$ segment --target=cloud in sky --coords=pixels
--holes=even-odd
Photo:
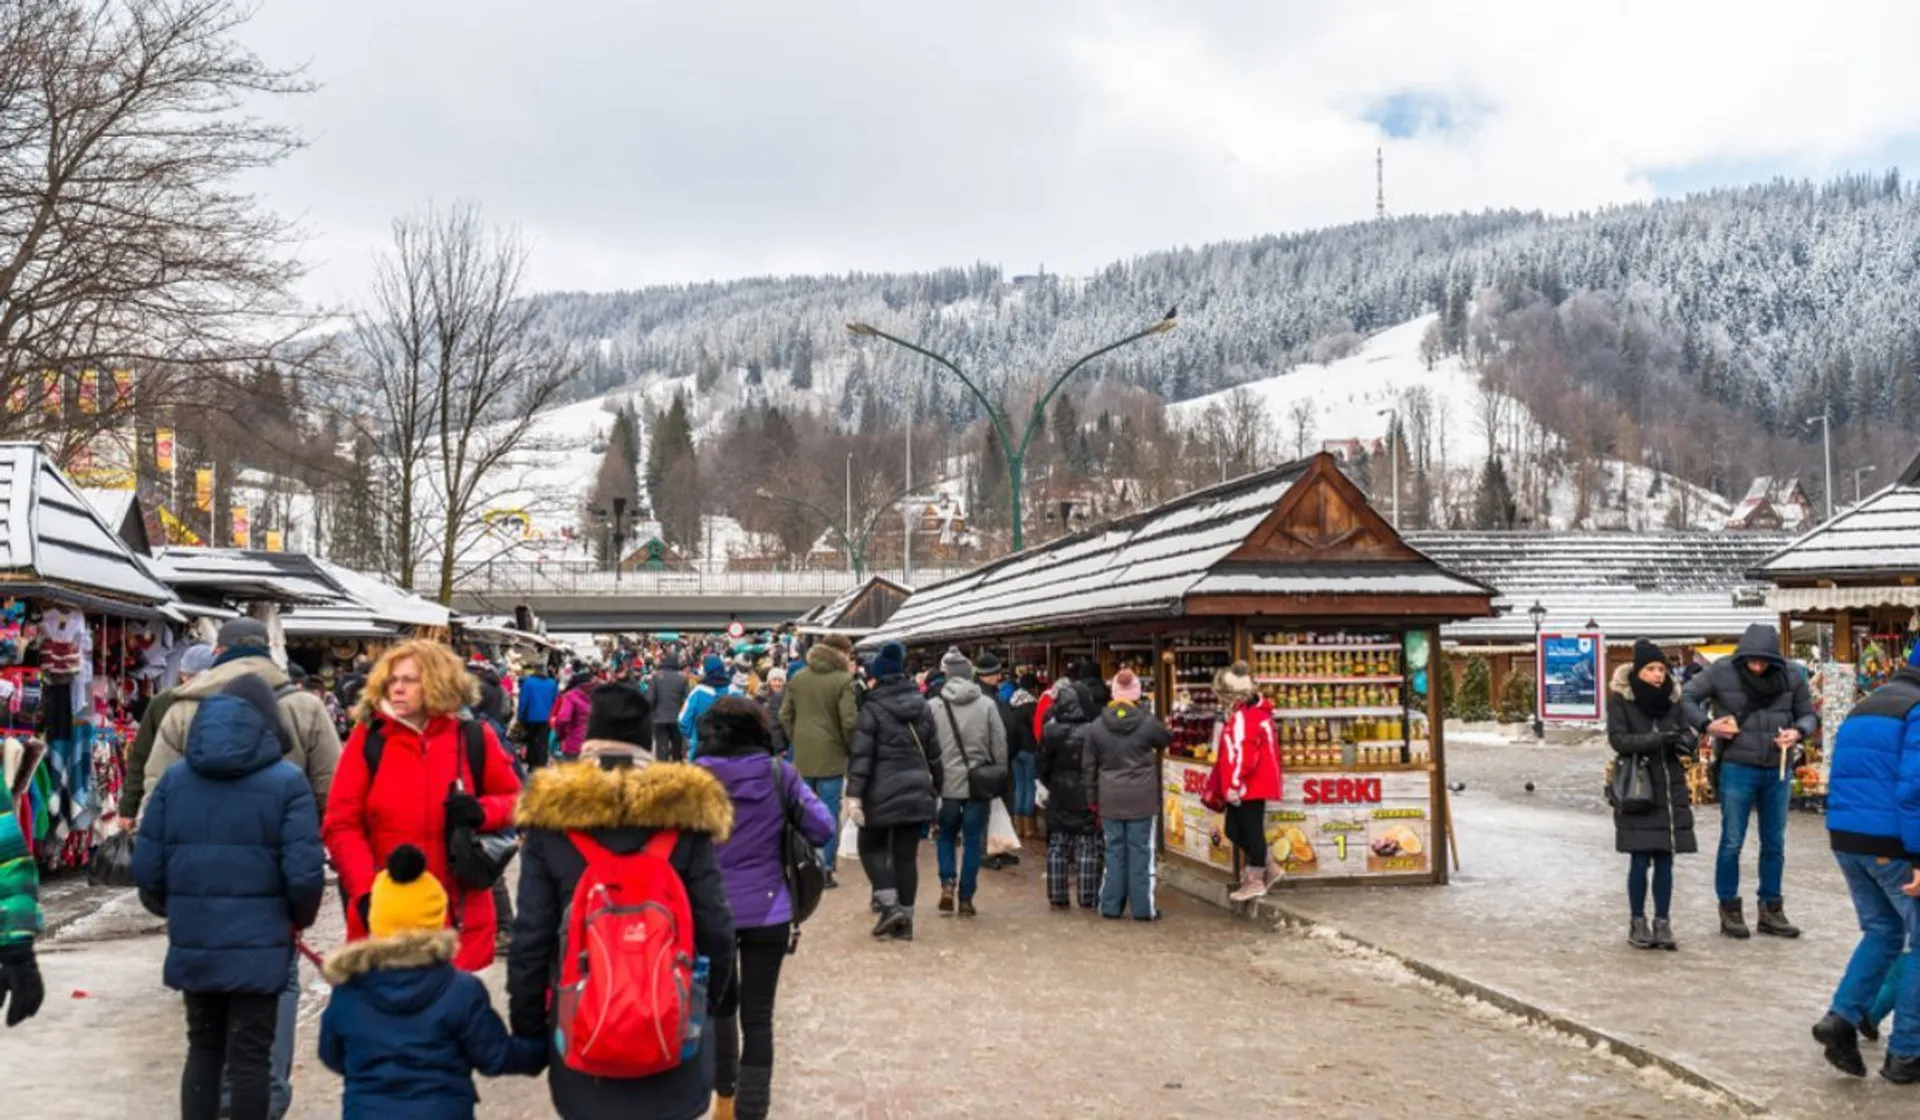
[[[392,218],[431,201],[477,201],[491,220],[520,226],[534,241],[533,281],[541,288],[601,289],[769,273],[923,268],[980,261],[1077,273],[1151,249],[1359,220],[1372,215],[1374,148],[1385,147],[1388,207],[1396,214],[1512,206],[1562,212],[1757,178],[1920,167],[1920,102],[1902,87],[1920,31],[1920,5],[1901,0],[1836,0],[1815,20],[1797,3],[1626,2],[1607,7],[1473,0],[1177,2],[1173,0],[992,0],[942,5],[887,2],[524,0],[267,0],[245,37],[269,62],[306,65],[321,91],[267,108],[309,132],[311,148],[247,185],[312,231],[313,297],[352,300]]]

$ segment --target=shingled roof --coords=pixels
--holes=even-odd
[[[1284,614],[1286,601],[1348,602],[1356,614],[1367,614],[1386,595],[1409,617],[1472,615],[1487,612],[1492,589],[1452,573],[1403,543],[1343,475],[1332,456],[1321,454],[1188,494],[1162,505],[1012,556],[916,592],[865,645],[889,638],[924,644],[1191,614],[1255,613],[1247,604]]]
[[[142,558],[136,556],[37,445],[25,443],[0,443],[0,575],[7,579],[6,592],[15,596],[40,595],[86,610],[152,617],[156,607],[175,599]]]
[[[1853,582],[1874,579],[1898,580],[1903,577],[1920,577],[1920,456],[1891,484],[1756,562],[1751,573],[1755,578],[1778,584],[1826,579]]]

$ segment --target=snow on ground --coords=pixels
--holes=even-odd
[[[1465,485],[1476,477],[1487,455],[1486,408],[1479,378],[1457,355],[1438,358],[1430,370],[1420,352],[1421,339],[1438,316],[1427,315],[1371,335],[1354,355],[1324,364],[1304,364],[1279,375],[1242,385],[1261,403],[1280,454],[1293,455],[1293,425],[1288,415],[1298,400],[1312,401],[1315,423],[1306,449],[1310,452],[1330,441],[1355,440],[1369,444],[1386,439],[1394,410],[1409,428],[1408,393],[1424,387],[1432,396],[1431,444],[1435,456]],[[1604,465],[1611,482],[1610,494],[1626,493],[1631,513],[1601,510],[1588,528],[1661,528],[1681,486],[1687,489],[1694,527],[1719,529],[1732,506],[1715,494],[1661,474],[1659,495],[1650,495],[1657,472],[1609,459]],[[1537,425],[1521,403],[1506,398],[1497,438],[1512,472],[1516,447]],[[1563,475],[1549,487],[1550,528],[1569,528],[1574,505],[1571,482]],[[1230,389],[1169,406],[1175,422],[1193,423],[1236,390]],[[1626,523],[1609,524],[1609,516]]]

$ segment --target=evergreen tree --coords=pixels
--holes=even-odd
[[[1474,504],[1475,528],[1510,530],[1517,524],[1517,507],[1501,457],[1495,454],[1488,459],[1482,473]]]
[[[1537,697],[1534,679],[1531,674],[1516,671],[1503,682],[1500,692],[1498,708],[1498,719],[1502,722],[1514,723],[1530,721],[1534,716]]]
[[[974,484],[974,505],[967,512],[970,521],[981,531],[998,530],[1010,526],[1011,514],[1008,465],[999,442],[990,425],[985,424]]]
[[[1490,666],[1482,656],[1474,655],[1467,660],[1459,689],[1459,718],[1469,721],[1486,721],[1493,718]]]
[[[813,385],[813,352],[811,340],[808,335],[802,334],[795,338],[789,351],[790,383],[791,387],[797,390],[810,390]]]

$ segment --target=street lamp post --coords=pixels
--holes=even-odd
[[[1046,407],[1062,386],[1075,372],[1095,359],[1149,336],[1170,331],[1178,323],[1176,306],[1152,326],[1081,356],[1053,378],[1032,409],[1017,446],[1011,435],[1011,420],[1006,410],[990,400],[974,380],[945,356],[861,322],[847,323],[847,330],[856,335],[880,338],[932,360],[955,374],[985,410],[1008,467],[1010,497],[1012,501],[1012,550],[1023,551],[1023,474],[1026,455],[1037,432],[1043,429]]]
[[[591,511],[596,517],[607,524],[608,534],[608,555],[614,574],[614,583],[617,590],[620,582],[621,565],[625,533],[624,521],[628,499],[622,495],[612,498],[612,514],[605,508],[596,507]]]
[[[1824,502],[1826,519],[1831,520],[1834,514],[1833,503],[1833,474],[1830,429],[1830,409],[1817,416],[1808,419],[1808,425],[1817,422],[1821,425],[1823,434],[1824,472]]]
[[[1535,635],[1536,671],[1535,677],[1536,695],[1533,718],[1533,730],[1537,741],[1544,741],[1544,725],[1541,713],[1542,709],[1541,698],[1544,694],[1544,660],[1540,647],[1542,628],[1547,611],[1537,598],[1535,602],[1529,609],[1528,614],[1532,621]]]

